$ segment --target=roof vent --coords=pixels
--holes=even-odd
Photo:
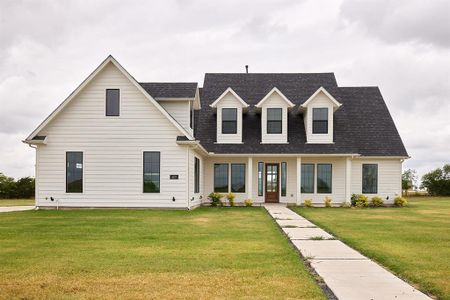
[[[248,65],[245,65],[246,72],[248,75]]]

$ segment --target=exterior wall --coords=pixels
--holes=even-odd
[[[262,115],[261,120],[262,124],[261,125],[262,143],[287,143],[287,135],[288,129],[287,125],[288,111],[288,105],[277,92],[274,92],[261,106]],[[283,112],[282,113],[282,134],[267,134],[267,108],[282,108]]]
[[[58,200],[60,206],[84,207],[187,207],[187,168],[188,152],[186,147],[177,145],[175,141],[180,132],[157,108],[144,97],[141,93],[111,62],[91,81],[63,111],[38,134],[48,136],[48,144],[37,146],[37,206],[52,206],[56,205],[45,198],[53,197]],[[83,194],[65,193],[65,151],[83,151],[84,156]],[[143,151],[161,151],[160,193],[143,193]],[[121,109],[119,117],[105,117],[105,92],[106,88],[119,88],[121,97]],[[171,174],[180,175],[178,180],[169,180]]]
[[[191,128],[190,127],[190,101],[185,100],[181,101],[171,100],[163,100],[157,102],[187,131],[191,133],[193,132]]]
[[[200,205],[202,201],[205,197],[204,192],[204,182],[205,178],[204,173],[205,168],[204,167],[204,160],[202,155],[197,151],[189,149],[189,165],[188,169],[189,175],[189,184],[188,182],[189,190],[189,194],[190,208],[195,207]],[[195,193],[195,156],[200,160],[200,183],[199,181],[200,188],[199,193]]]
[[[333,143],[333,104],[329,98],[321,91],[308,105],[305,117],[305,122],[306,122],[305,126],[307,135],[307,143]],[[324,108],[328,108],[328,134],[312,134],[313,113],[312,115],[313,108]]]
[[[356,158],[352,160],[351,183],[351,193],[358,194],[362,194],[362,164],[378,164],[378,194],[365,194],[370,198],[377,196],[381,197],[384,200],[385,204],[392,204],[395,197],[401,196],[401,185],[402,163],[401,159],[382,159],[360,158]],[[390,197],[387,201],[386,197]]]
[[[217,105],[217,143],[231,143],[233,144],[238,143],[242,143],[242,115],[243,111],[242,109],[242,105],[236,97],[232,93],[228,92],[219,102]],[[237,108],[237,134],[222,134],[222,108]]]

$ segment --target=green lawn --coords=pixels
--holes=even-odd
[[[22,206],[35,205],[35,200],[33,199],[0,199],[0,207],[5,206]]]
[[[409,207],[403,208],[350,209],[346,208],[330,208],[326,209],[312,208],[295,208],[294,210],[331,233],[349,245],[360,251],[418,287],[422,291],[434,294],[441,299],[450,299],[450,198],[425,198],[409,198]]]
[[[102,210],[30,211],[0,214],[0,298],[50,298],[54,299],[71,298],[109,299],[114,298],[182,298],[186,299],[215,298],[253,298],[272,299],[277,298],[326,299],[322,291],[308,272],[297,254],[269,216],[262,208],[202,208],[192,211],[132,210]]]

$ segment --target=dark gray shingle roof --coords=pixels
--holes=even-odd
[[[408,156],[404,146],[378,88],[370,87],[339,88],[333,73],[260,74],[259,74],[206,74],[203,88],[200,94],[202,109],[196,112],[195,119],[195,134],[197,138],[207,151],[218,153],[286,153],[329,154],[358,153],[362,155],[377,156]],[[334,114],[334,144],[306,144],[306,135],[304,126],[303,115],[298,113],[298,106],[308,99],[321,85],[343,104]],[[288,144],[261,144],[261,115],[257,113],[254,107],[273,87],[277,87],[284,95],[296,105],[288,116]],[[232,88],[240,97],[250,105],[247,113],[243,115],[243,144],[216,144],[216,112],[208,106],[219,97],[228,87]]]
[[[198,83],[173,82],[141,82],[140,85],[154,98],[194,98],[197,90]]]

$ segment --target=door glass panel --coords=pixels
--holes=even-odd
[[[276,165],[267,165],[266,180],[266,191],[269,192],[278,192],[278,166]]]

